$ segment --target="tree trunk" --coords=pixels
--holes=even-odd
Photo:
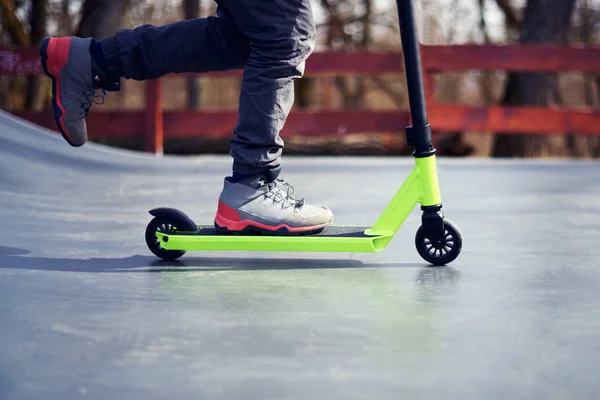
[[[537,44],[567,41],[575,0],[527,0],[522,30],[518,41],[523,44]],[[506,106],[547,106],[557,103],[558,83],[557,74],[537,73],[510,73],[505,88],[502,104]],[[495,136],[492,151],[492,157],[530,157],[539,156],[550,144],[546,137],[538,135],[514,135],[500,134]]]
[[[24,26],[19,19],[17,15],[14,3],[10,0],[0,0],[0,15],[1,21],[9,35],[11,43],[15,45],[24,47],[29,45],[29,39]]]
[[[596,33],[600,27],[600,12],[595,4],[592,4],[593,0],[581,0],[578,5],[577,10],[579,26],[574,27],[575,35],[575,39],[583,43],[588,46],[597,44]],[[596,158],[600,157],[600,138],[596,136],[582,136],[576,137],[572,134],[568,138],[576,156],[587,156]],[[600,86],[598,81],[600,78],[597,74],[589,74],[583,73],[584,84],[583,95],[583,104],[589,107],[597,107],[600,96],[597,96]]]
[[[198,100],[200,93],[201,89],[200,85],[201,83],[198,78],[194,77],[187,77],[187,107],[189,110],[193,110],[197,108],[198,104]],[[184,16],[185,19],[194,19],[200,17],[200,0],[183,0]]]
[[[372,41],[372,28],[371,24],[372,12],[372,0],[362,0],[362,4],[364,8],[364,13],[361,19],[362,36],[360,39],[360,43],[358,47],[363,51],[368,51]],[[364,108],[367,87],[366,84],[366,78],[362,76],[358,76],[356,79],[356,87],[352,96],[351,105],[352,108]]]
[[[27,47],[29,44],[29,37],[23,24],[17,16],[16,9],[17,8],[12,0],[0,0],[0,22],[8,34],[10,44],[20,47]],[[23,102],[19,101],[21,96],[15,94],[23,95],[18,88],[19,84],[19,80],[12,80],[7,83],[7,88],[0,91],[0,107],[5,108],[17,108],[21,107]]]
[[[512,4],[510,0],[496,0],[496,3],[503,13],[505,17],[507,27],[512,30],[518,30],[522,29],[522,25],[523,23],[516,8]]]
[[[69,11],[71,4],[70,0],[62,0],[60,8],[60,12],[59,19],[61,26],[59,32],[60,35],[70,35],[72,32],[73,22]]]
[[[295,107],[302,109],[307,109],[310,105],[310,95],[313,87],[312,82],[312,78],[308,77],[304,77],[295,81],[295,89],[294,93],[295,97]]]
[[[37,0],[32,3],[30,18],[30,45],[34,46],[38,46],[46,35],[47,0]],[[25,104],[25,108],[29,110],[33,109],[36,103],[40,91],[41,83],[39,78],[34,76],[29,76],[27,79],[27,94]]]
[[[348,50],[368,50],[372,40],[372,17],[373,11],[372,0],[358,0],[354,2],[348,0],[336,1],[321,0],[321,4],[325,9],[328,15],[326,44],[329,50],[335,50],[339,49]],[[342,108],[346,109],[363,107],[367,85],[364,77],[360,76],[355,77],[337,76],[333,81],[340,95],[342,103]],[[351,15],[353,16],[344,15],[344,9],[347,7],[357,8],[355,3],[361,4],[358,8],[363,10],[363,14],[359,16]],[[360,34],[356,39],[345,30],[348,25],[354,23],[360,24],[358,28]]]
[[[102,39],[114,35],[121,25],[123,16],[131,4],[131,0],[85,0],[82,9],[82,17],[78,28],[75,36],[98,39]]]

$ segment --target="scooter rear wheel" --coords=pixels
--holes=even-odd
[[[441,241],[433,241],[425,232],[423,226],[418,229],[415,238],[415,245],[420,256],[426,261],[434,265],[445,265],[450,263],[456,259],[462,250],[462,235],[457,225],[450,220],[444,219],[445,232]]]
[[[158,257],[162,259],[171,261],[179,258],[185,254],[185,251],[177,250],[167,250],[162,247],[156,235],[157,232],[164,233],[174,232],[182,229],[179,223],[173,219],[165,216],[158,216],[151,220],[146,229],[145,237],[148,248]]]

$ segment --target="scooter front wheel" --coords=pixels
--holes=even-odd
[[[462,235],[457,225],[450,220],[444,219],[444,234],[442,240],[432,240],[425,232],[423,225],[418,229],[415,238],[415,245],[420,256],[426,261],[434,265],[445,265],[450,263],[456,259],[462,250]]]

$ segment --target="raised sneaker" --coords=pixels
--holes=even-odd
[[[52,79],[52,93],[53,113],[59,130],[64,138],[71,146],[78,147],[86,143],[87,139],[87,129],[85,121],[93,102],[99,104],[95,99],[104,95],[106,90],[111,91],[116,91],[120,89],[119,82],[109,81],[106,72],[91,58],[90,47],[94,39],[88,38],[70,37],[52,38],[48,37],[44,39],[40,47],[41,63],[46,75]],[[102,94],[97,94],[97,90],[102,90]]]

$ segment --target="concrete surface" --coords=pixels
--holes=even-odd
[[[199,222],[211,222],[222,180],[230,167],[229,157],[157,158],[92,145],[74,150],[59,137],[0,112],[0,399],[346,399],[597,399],[600,352],[600,295],[599,162],[439,160],[440,178],[446,216],[459,224],[464,236],[463,254],[448,268],[426,267],[412,244],[421,214],[416,210],[384,252],[376,255],[335,254],[189,253],[177,263],[159,262],[145,246],[143,234],[153,206],[168,206],[182,209]],[[411,158],[285,158],[284,175],[308,201],[332,207],[338,224],[371,225],[412,168]]]

